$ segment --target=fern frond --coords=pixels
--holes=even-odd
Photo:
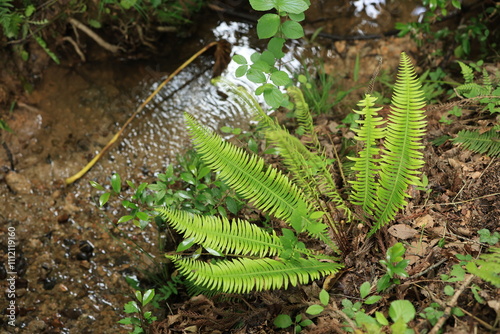
[[[323,276],[338,272],[342,265],[328,262],[321,262],[315,259],[308,259],[300,258],[283,262],[267,258],[259,259],[238,258],[233,260],[222,260],[211,263],[175,256],[167,256],[174,264],[185,278],[200,289],[232,293],[247,293],[253,291],[287,288],[299,284],[306,284]]]
[[[499,130],[492,129],[481,134],[477,131],[473,131],[463,130],[458,133],[456,138],[452,140],[453,143],[458,144],[465,148],[478,153],[485,154],[489,155],[491,157],[495,157],[500,155],[500,134]]]
[[[466,265],[466,269],[471,273],[492,284],[498,288],[500,288],[500,248],[494,248],[490,248],[490,253],[486,254],[482,254],[479,259],[470,262]]]
[[[294,214],[300,214],[300,222],[290,222],[296,231],[300,232],[309,224],[316,223],[308,217],[310,205],[305,201],[303,192],[295,185],[279,170],[270,166],[266,167],[263,159],[255,155],[250,155],[242,149],[225,141],[219,136],[196,122],[193,117],[186,113],[185,119],[194,144],[205,162],[210,168],[219,172],[221,177],[237,192],[243,197],[250,200],[258,208],[286,221]]]
[[[458,61],[457,61],[459,65],[461,68],[461,72],[464,78],[465,84],[471,83],[474,81],[474,77],[472,68],[462,62]]]
[[[403,51],[401,55],[399,71],[392,98],[391,112],[385,132],[385,143],[381,158],[379,187],[377,193],[377,198],[375,214],[376,222],[369,234],[371,235],[382,226],[389,222],[395,216],[396,212],[406,204],[405,197],[409,196],[405,192],[410,184],[419,184],[419,170],[424,164],[423,154],[420,150],[424,147],[420,142],[425,133],[426,122],[423,109],[425,105],[424,94],[409,57]]]
[[[352,168],[356,172],[356,180],[350,182],[353,186],[353,191],[351,195],[353,204],[361,205],[366,213],[372,215],[375,204],[377,187],[376,178],[378,167],[378,159],[375,157],[379,154],[378,141],[385,135],[381,127],[385,122],[381,117],[377,117],[378,113],[382,108],[375,108],[374,106],[377,99],[369,94],[367,94],[364,99],[359,102],[358,106],[363,108],[360,110],[354,110],[354,112],[361,115],[363,119],[355,121],[361,126],[357,129],[353,129],[356,133],[355,139],[362,142],[364,147],[359,153],[359,157],[347,157],[355,162]]]
[[[161,208],[157,210],[163,218],[167,220],[174,230],[183,235],[186,239],[190,238],[194,238],[194,242],[206,248],[213,249],[223,254],[229,254],[253,256],[273,256],[278,255],[284,248],[279,238],[276,234],[274,230],[270,233],[255,225],[245,220],[237,219],[230,221],[223,217],[207,216],[192,214],[185,211]]]
[[[295,182],[302,190],[308,199],[309,203],[313,204],[315,210],[320,210],[321,196],[326,196],[335,203],[336,208],[344,211],[349,221],[352,217],[352,213],[343,200],[338,191],[334,180],[329,169],[329,164],[323,155],[309,151],[305,145],[297,138],[293,136],[284,129],[278,130],[266,131],[266,137],[278,148],[279,154],[283,157],[285,166],[291,171]],[[331,224],[332,229],[336,228]]]
[[[314,147],[318,148],[320,144],[315,131],[314,130],[313,118],[310,112],[309,107],[305,100],[304,96],[301,89],[295,86],[292,86],[287,89],[288,94],[292,97],[295,107],[295,116],[298,120],[299,124],[304,130],[306,135],[310,137],[310,142]]]
[[[483,86],[476,83],[468,83],[456,87],[455,90],[459,93],[463,95],[468,98],[471,98],[481,96],[486,96],[490,94],[492,89],[491,90],[492,87]]]

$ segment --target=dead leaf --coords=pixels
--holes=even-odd
[[[405,240],[413,237],[418,233],[416,230],[405,224],[398,224],[391,226],[388,230],[389,234],[399,239]]]
[[[413,226],[423,228],[428,228],[433,227],[435,222],[432,216],[428,214],[427,215],[420,217],[416,218],[413,224]]]

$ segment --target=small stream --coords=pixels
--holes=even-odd
[[[92,62],[68,67],[53,65],[48,68],[32,93],[23,98],[7,121],[15,134],[1,134],[13,158],[15,172],[11,171],[8,151],[0,147],[0,253],[2,261],[0,276],[2,287],[6,286],[6,227],[14,227],[16,232],[16,294],[17,317],[15,329],[0,319],[0,333],[117,333],[126,331],[115,323],[120,319],[124,303],[130,300],[130,290],[122,278],[127,275],[139,275],[137,268],[145,269],[152,264],[125,240],[119,238],[119,232],[112,222],[119,213],[115,209],[101,210],[95,206],[99,193],[89,186],[90,179],[105,184],[114,172],[137,183],[154,180],[154,176],[176,161],[176,155],[184,153],[190,144],[183,125],[183,112],[188,111],[213,130],[225,126],[247,129],[251,121],[248,115],[236,107],[210,84],[213,59],[208,56],[203,56],[175,77],[136,118],[129,126],[121,140],[79,181],[65,188],[63,180],[77,172],[100,151],[147,96],[173,71],[200,48],[214,40],[227,39],[233,46],[233,51],[247,57],[263,44],[253,35],[254,27],[252,23],[237,21],[224,14],[209,12],[210,19],[198,24],[198,33],[188,39],[179,52],[163,59],[127,61]],[[364,33],[378,33],[392,29],[396,20],[415,20],[416,1],[339,1],[315,1],[308,17],[307,33],[323,26],[325,33],[342,35]],[[312,53],[322,56],[328,65],[344,77],[352,68],[352,60],[343,59],[338,45],[326,39],[315,45]],[[131,240],[146,243],[145,248],[154,254],[154,236],[143,233],[133,226],[120,226]],[[312,51],[296,43],[291,45],[292,52],[285,61],[288,69],[298,69],[302,57]],[[359,46],[354,42],[343,46],[371,56],[383,47]],[[253,84],[233,77],[235,65],[231,63],[224,75],[230,80],[249,87]],[[396,54],[402,50],[394,46],[385,46],[388,51]],[[364,75],[368,79],[372,72],[371,64]],[[6,299],[1,299],[0,308],[6,309]]]

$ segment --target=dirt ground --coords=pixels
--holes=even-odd
[[[154,246],[156,236],[153,231],[142,233],[132,226],[116,228],[114,223],[119,214],[116,210],[101,211],[96,206],[98,194],[87,185],[90,179],[105,183],[115,159],[109,159],[79,185],[66,187],[61,180],[74,165],[62,164],[68,151],[85,161],[110,138],[113,126],[124,121],[125,115],[113,118],[101,110],[98,118],[93,119],[96,131],[88,140],[77,140],[63,127],[65,115],[47,121],[42,96],[26,93],[27,83],[8,75],[12,60],[5,59],[0,90],[0,102],[18,100],[17,108],[10,113],[6,109],[0,114],[15,133],[9,134],[2,130],[0,139],[7,144],[0,149],[0,285],[4,291],[8,288],[7,251],[8,226],[16,230],[16,328],[8,327],[7,317],[0,318],[0,333],[125,333],[131,328],[115,323],[124,316],[123,305],[131,299],[132,291],[123,280],[124,276],[144,277],[142,270],[155,270],[151,261],[133,246],[137,242],[159,258]],[[443,135],[451,135],[466,127],[489,126],[496,121],[471,105],[459,120],[448,126],[438,121],[447,109],[428,107],[428,132],[424,141],[426,165],[423,169],[429,180],[429,194],[413,190],[409,205],[396,217],[396,221],[369,240],[364,239],[368,228],[359,225],[351,235],[352,251],[346,258],[346,268],[329,283],[332,302],[321,315],[312,318],[315,324],[303,329],[302,333],[342,333],[345,320],[339,312],[342,298],[359,298],[359,287],[364,281],[373,282],[384,273],[379,263],[388,248],[398,241],[406,244],[409,277],[385,294],[382,301],[366,308],[368,314],[386,310],[393,299],[406,299],[412,302],[418,313],[434,302],[446,307],[451,298],[443,293],[444,284],[439,275],[449,273],[453,265],[459,263],[454,254],[469,254],[476,258],[488,246],[479,242],[478,230],[500,231],[500,161],[459,148],[448,141],[436,147],[431,141]],[[276,330],[272,320],[279,314],[302,314],[309,305],[315,304],[324,279],[307,286],[294,287],[286,291],[275,291],[235,297],[228,300],[209,299],[203,296],[189,297],[184,291],[168,302],[163,319],[153,325],[153,333],[289,333],[289,330]],[[409,38],[388,37],[369,41],[321,41],[321,55],[327,71],[341,78],[346,86],[352,83],[351,71],[357,54],[361,55],[360,82],[368,82],[381,56],[384,60],[382,69],[395,73],[401,50],[406,52],[415,60],[419,73],[428,58]],[[500,313],[499,299],[500,291],[474,277],[472,283],[480,288],[479,294],[486,302],[478,303],[469,287],[461,293],[456,305],[466,314],[461,317],[451,316],[445,327],[445,333],[489,333]],[[345,131],[338,132],[336,128],[346,111],[336,110],[330,114],[316,119],[318,134],[329,144],[339,145],[341,136],[352,136]],[[84,108],[93,108],[93,100],[103,98],[98,91],[115,87],[85,87],[87,97],[79,95]],[[130,166],[129,174],[138,182],[155,180],[153,173],[144,170],[144,166]],[[418,334],[433,327],[421,317],[410,324]],[[62,132],[61,141],[48,143],[47,138],[52,131]],[[43,59],[34,66],[36,75],[43,76]],[[0,307],[7,315],[8,299],[0,300]],[[458,291],[462,282],[449,283]],[[492,63],[491,68],[500,69],[500,63]]]

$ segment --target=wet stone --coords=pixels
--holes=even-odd
[[[72,320],[75,320],[79,318],[83,313],[81,309],[77,308],[64,308],[60,313],[62,316]]]
[[[45,330],[47,326],[45,322],[41,320],[33,320],[28,324],[26,328],[27,332],[32,333],[39,333]]]
[[[67,212],[64,211],[60,213],[57,217],[58,224],[59,223],[64,223],[68,222],[70,216],[69,215]]]
[[[32,193],[31,184],[28,179],[21,174],[19,174],[13,171],[11,171],[5,176],[5,180],[10,189],[16,193],[23,194],[28,194]]]
[[[76,254],[76,259],[80,261],[86,261],[90,259],[91,255],[88,253],[80,252]]]
[[[49,277],[42,280],[42,282],[43,288],[46,290],[52,290],[55,286],[57,282],[57,279],[53,277]]]
[[[81,241],[79,245],[79,248],[81,252],[91,254],[94,250],[94,246],[88,241]]]

